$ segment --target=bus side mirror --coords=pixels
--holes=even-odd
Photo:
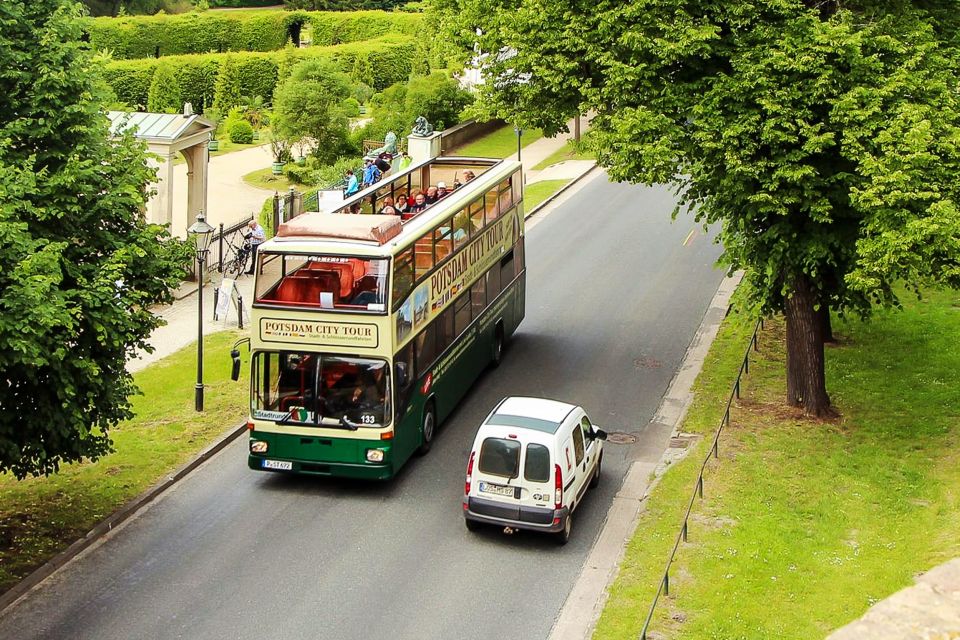
[[[240,353],[239,349],[233,349],[230,354],[232,359],[232,363],[231,378],[234,381],[238,381],[240,376],[241,362],[240,357]]]
[[[600,429],[593,429],[593,438],[599,440],[607,440],[607,434],[604,430]]]
[[[406,369],[407,367],[406,363],[402,362],[398,362],[396,365],[396,381],[397,387],[401,389],[407,386],[407,373]]]

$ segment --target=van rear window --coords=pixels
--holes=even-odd
[[[481,445],[479,464],[479,470],[483,473],[509,478],[516,478],[519,474],[519,461],[521,445],[517,441],[498,438],[486,438]]]
[[[546,446],[539,444],[532,443],[527,445],[524,467],[524,478],[528,481],[540,483],[544,483],[550,481],[550,455],[549,450]]]

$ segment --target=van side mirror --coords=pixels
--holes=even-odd
[[[593,438],[600,440],[607,440],[607,434],[604,430],[593,428]]]
[[[240,357],[240,353],[239,349],[233,349],[230,354],[232,359],[232,363],[231,378],[234,381],[238,381],[240,376],[241,362]]]

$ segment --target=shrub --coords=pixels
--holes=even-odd
[[[161,60],[172,66],[180,87],[182,100],[191,102],[198,111],[210,106],[214,96],[214,88],[223,59],[229,55],[233,60],[239,80],[241,96],[262,96],[267,103],[272,101],[278,75],[278,66],[285,65],[291,67],[304,60],[323,59],[336,62],[340,70],[352,70],[358,55],[369,56],[374,73],[374,88],[383,89],[406,78],[409,74],[415,43],[411,37],[393,35],[366,42],[304,49],[290,49],[264,53],[257,52],[171,56]],[[147,103],[150,84],[159,60],[150,58],[139,60],[120,60],[111,62],[105,66],[105,76],[119,101],[137,109],[144,109]]]
[[[175,75],[174,68],[170,64],[161,62],[156,68],[148,91],[147,110],[151,112],[164,113],[176,113],[180,111],[183,105],[180,87]]]
[[[283,171],[284,175],[290,182],[301,185],[310,186],[315,185],[314,170],[311,166],[307,165],[301,166],[294,164],[285,164]]]
[[[228,129],[228,135],[231,142],[237,144],[252,144],[254,129],[249,122],[245,120],[239,120],[231,123]]]
[[[416,35],[423,21],[422,15],[379,11],[314,12],[265,10],[240,12],[195,12],[178,15],[130,16],[119,18],[84,18],[83,26],[95,50],[110,50],[115,59],[134,59],[176,55],[234,51],[266,52],[282,49],[294,35],[298,36],[301,25],[309,22],[313,32],[313,44],[323,46],[368,40],[391,34]]]
[[[356,117],[360,115],[360,104],[354,97],[350,97],[343,101],[343,109],[346,116],[350,118]]]

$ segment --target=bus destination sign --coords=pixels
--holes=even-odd
[[[261,318],[260,323],[260,338],[266,342],[281,342],[316,345],[342,346],[376,348],[379,344],[378,328],[375,324],[353,323],[342,323],[315,321]]]

